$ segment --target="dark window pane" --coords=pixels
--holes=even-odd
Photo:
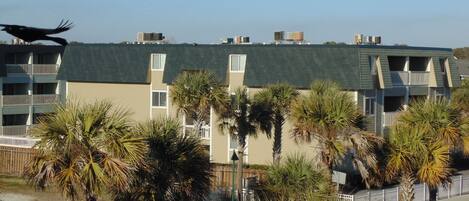
[[[153,92],[152,95],[152,106],[159,106],[159,93],[157,92]]]
[[[160,92],[159,106],[166,106],[166,92]]]

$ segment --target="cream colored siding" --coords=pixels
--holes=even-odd
[[[152,71],[151,75],[151,80],[152,90],[166,90],[167,86],[167,85],[162,82],[163,75],[163,71]]]
[[[177,107],[171,103],[171,87],[161,83],[162,72],[152,71],[152,85],[129,84],[83,83],[75,82],[68,82],[68,95],[73,99],[77,98],[78,100],[88,102],[98,100],[109,100],[120,106],[126,107],[133,112],[132,118],[137,121],[147,121],[150,117],[150,112],[152,118],[155,119],[166,117],[168,113],[170,117],[176,118],[183,122],[182,114],[177,115]],[[211,139],[203,140],[204,145],[211,145],[211,161],[217,163],[229,163],[229,135],[221,131],[218,126],[220,122],[218,114],[213,114],[211,122]],[[272,139],[268,139],[264,133],[259,132],[257,138],[249,137],[248,143],[247,164],[269,164],[272,160]],[[291,134],[292,125],[289,120],[284,126],[282,141],[282,157],[299,152],[307,154],[310,158],[316,156],[312,143],[302,144],[296,143]],[[151,90],[164,90],[168,91],[168,97],[167,108],[151,108]],[[243,73],[230,73],[230,91],[234,91],[234,87],[242,86]],[[251,97],[262,89],[256,88],[249,88],[248,93]],[[306,95],[309,90],[299,90],[300,94]],[[349,92],[352,96],[357,92]]]
[[[227,156],[228,146],[229,148],[228,139],[229,135],[224,133],[220,130],[218,126],[220,122],[219,120],[219,116],[215,114],[212,119],[212,131],[211,135],[212,139],[212,161],[216,163],[225,163],[230,162],[227,160]]]
[[[81,102],[92,102],[102,100],[108,100],[119,106],[127,108],[132,112],[132,118],[138,121],[144,121],[149,119],[150,115],[150,85],[146,84],[122,84],[100,83],[67,82],[68,89],[67,93],[67,97]]]
[[[167,109],[165,108],[152,108],[152,119],[166,118],[164,117],[168,116],[166,115],[167,113]]]

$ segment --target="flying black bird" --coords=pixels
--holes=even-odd
[[[68,30],[72,28],[72,23],[67,20],[64,23],[63,19],[58,26],[54,29],[45,29],[18,25],[14,25],[0,24],[1,27],[5,27],[1,30],[6,32],[27,42],[32,42],[38,40],[50,40],[60,44],[64,46],[68,44],[68,43],[65,39],[57,37],[52,37],[47,35],[57,34]]]

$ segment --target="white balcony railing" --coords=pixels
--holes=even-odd
[[[201,130],[200,135],[198,135],[202,138],[200,139],[210,139],[210,127],[203,127]]]
[[[408,72],[402,71],[391,71],[391,76],[392,84],[395,85],[408,85],[409,81],[409,76]]]
[[[49,104],[57,102],[58,98],[58,95],[54,94],[39,94],[37,95],[33,95],[33,104]]]
[[[57,72],[57,65],[55,64],[33,64],[33,73],[36,74],[56,74]]]
[[[17,137],[25,137],[29,134],[28,133],[30,126],[26,125],[13,125],[9,126],[3,126],[2,129],[2,136]]]
[[[384,121],[384,126],[390,126],[394,125],[397,121],[397,119],[399,115],[402,112],[384,112],[384,119],[383,117]]]
[[[421,71],[391,71],[391,76],[392,84],[397,86],[408,85],[428,85],[429,79],[429,72]]]
[[[14,74],[30,74],[32,71],[32,65],[30,64],[6,64],[6,72],[9,74],[13,73]]]
[[[420,72],[413,71],[409,72],[410,81],[410,85],[428,85],[429,81],[429,72]]]
[[[203,126],[201,129],[201,131],[199,135],[200,138],[203,139],[210,139],[210,127],[208,126]],[[194,131],[194,126],[192,125],[185,125],[185,130],[186,134],[190,133]]]
[[[6,146],[24,147],[29,148],[33,147],[34,145],[38,140],[25,137],[14,137],[4,136],[0,136],[0,144]]]
[[[56,64],[6,64],[6,70],[8,74],[32,74],[30,73],[37,74],[56,74],[58,70],[58,65]]]
[[[3,105],[27,105],[31,104],[31,96],[29,95],[3,95],[2,97]]]
[[[31,103],[36,104],[49,104],[56,103],[58,99],[58,95],[56,94],[39,94],[35,95],[3,95],[2,97],[3,105],[30,105]]]

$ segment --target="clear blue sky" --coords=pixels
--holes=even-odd
[[[150,0],[6,0],[0,0],[0,23],[31,25],[41,27],[55,27],[61,19],[71,19],[75,25],[73,29],[61,35],[71,41],[94,42],[109,42],[132,41],[136,39],[136,32],[142,31],[151,32],[162,32],[169,38],[177,42],[217,43],[222,37],[238,35],[249,35],[252,42],[269,42],[273,40],[273,32],[278,30],[293,31],[304,31],[306,39],[314,44],[326,41],[352,42],[354,33],[381,35],[385,44],[403,43],[418,46],[453,47],[469,46],[469,0],[329,0],[325,1],[311,0],[238,0],[234,1],[216,0],[170,0],[166,1]],[[12,38],[4,32],[0,32],[0,40],[8,40]]]

